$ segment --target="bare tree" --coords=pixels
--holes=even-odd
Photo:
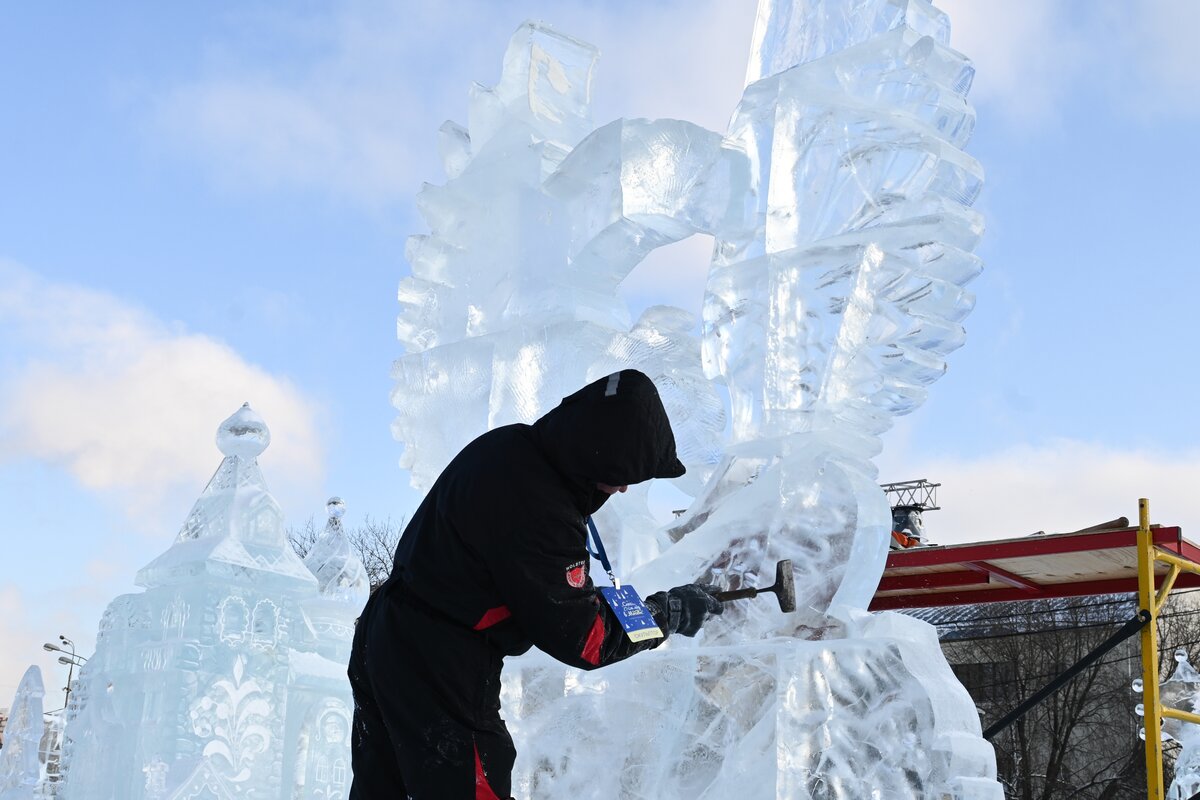
[[[1136,669],[1137,637],[1127,640],[994,737],[999,775],[1007,797],[1022,800],[1107,800],[1136,796],[1136,787],[1145,783],[1130,684]],[[955,625],[941,626],[943,648],[962,682],[977,703],[985,729],[1093,650],[1133,614],[1134,604],[1130,598],[1110,596],[1004,604],[968,611]]]
[[[381,521],[365,516],[361,525],[354,527],[345,526],[344,530],[349,541],[365,568],[373,591],[386,580],[391,570],[395,550],[406,523],[405,517],[396,522],[389,517]],[[304,557],[325,530],[318,525],[313,517],[309,517],[302,528],[287,528],[287,539],[299,556]]]
[[[1020,800],[1115,800],[1145,796],[1144,745],[1138,734],[1143,722],[1132,710],[1141,699],[1130,687],[1141,671],[1139,639],[1131,636],[993,738],[1000,780],[1008,797]],[[1108,595],[925,611],[916,614],[937,625],[945,654],[977,705],[985,728],[1079,661],[1124,624],[1137,610],[1133,595]],[[1193,655],[1200,644],[1200,593],[1177,592],[1159,618],[1161,679],[1176,666],[1171,654],[1180,646]],[[1165,780],[1170,781],[1178,746],[1171,742],[1164,748]]]

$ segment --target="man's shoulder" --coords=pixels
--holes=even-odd
[[[493,429],[474,440],[456,459],[454,472],[460,487],[470,486],[475,495],[497,514],[525,526],[536,520],[542,524],[561,523],[573,524],[579,518],[570,489],[539,447],[531,425],[515,424]]]
[[[464,461],[469,465],[481,465],[496,460],[526,459],[540,455],[532,435],[530,426],[518,423],[495,428],[482,434],[469,443],[454,460]]]
[[[560,483],[555,472],[538,446],[530,425],[514,424],[496,428],[481,435],[461,450],[443,474],[445,478],[459,484],[466,482],[476,491],[511,493],[525,486],[538,487],[545,492],[547,483]]]

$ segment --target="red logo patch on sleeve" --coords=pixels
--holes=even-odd
[[[587,571],[587,561],[580,561],[567,568],[566,573],[566,580],[569,585],[574,588],[581,588],[585,585],[588,576]]]

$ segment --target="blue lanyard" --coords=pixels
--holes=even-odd
[[[588,542],[585,542],[585,547],[590,555],[598,559],[601,563],[614,587],[619,590],[620,588],[620,582],[615,576],[608,558],[603,543],[593,520],[590,515],[586,521],[590,534],[590,538],[595,540],[596,550],[592,550]]]

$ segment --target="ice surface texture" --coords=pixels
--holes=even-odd
[[[594,672],[567,671],[546,658],[522,659],[520,672],[506,681],[503,701],[510,729],[521,749],[515,783],[517,797],[617,797],[629,799],[692,798],[759,800],[790,798],[887,798],[996,797],[994,750],[969,730],[975,711],[962,687],[952,681],[938,694],[912,690],[941,678],[918,650],[938,646],[932,629],[911,618],[887,614],[871,618],[848,639],[812,642],[780,637],[734,646],[707,646],[659,651]]]
[[[981,169],[962,149],[975,123],[966,95],[974,71],[949,47],[947,17],[924,0],[761,0],[746,91],[725,136],[676,120],[619,120],[592,130],[588,95],[596,50],[538,24],[522,25],[510,44],[498,86],[472,90],[467,128],[447,122],[440,132],[447,183],[422,188],[417,202],[431,233],[410,239],[411,276],[401,282],[398,332],[407,354],[395,364],[395,429],[415,486],[424,490],[463,445],[486,429],[513,422],[531,422],[581,385],[623,367],[641,368],[659,385],[689,473],[680,486],[696,498],[681,519],[659,530],[647,511],[643,486],[607,504],[599,516],[620,571],[645,593],[701,578],[732,589],[771,580],[777,559],[794,561],[800,611],[785,617],[768,599],[734,604],[695,641],[680,640],[614,668],[585,676],[532,655],[506,666],[505,712],[518,742],[518,797],[909,797],[1000,798],[991,748],[981,739],[978,718],[924,622],[865,613],[883,568],[892,518],[871,462],[895,416],[915,410],[960,344],[974,297],[963,287],[979,273],[980,216],[969,208],[981,188]],[[683,309],[652,308],[634,323],[616,288],[650,250],[696,233],[715,236],[699,342]],[[716,384],[727,389],[732,417],[726,424]]]
[[[704,363],[708,375],[727,384],[732,404],[732,433],[725,470],[675,530],[703,536],[709,553],[716,542],[744,535],[734,520],[718,519],[717,508],[749,502],[771,526],[698,572],[715,577],[758,575],[777,558],[790,557],[797,566],[798,602],[820,615],[836,604],[865,607],[873,593],[885,559],[890,513],[875,480],[869,460],[881,448],[877,436],[924,400],[927,386],[944,373],[946,355],[965,341],[961,321],[973,307],[973,296],[961,287],[981,271],[972,253],[983,228],[978,214],[968,209],[982,182],[978,165],[958,149],[971,130],[973,115],[964,98],[972,70],[962,57],[903,23],[915,16],[926,22],[938,13],[925,3],[807,3],[806,13],[854,46],[817,57],[750,84],[732,120],[730,136],[743,145],[752,163],[754,210],[748,226],[719,236],[704,306]],[[744,482],[748,467],[765,478],[778,474],[777,510],[767,514],[761,490]],[[899,26],[864,40],[860,34],[889,20]]]
[[[23,675],[9,710],[9,717],[5,727],[3,747],[0,751],[0,800],[34,800],[40,777],[38,750],[44,732],[43,715],[44,690],[40,669],[31,665]]]
[[[68,710],[60,796],[69,800],[162,800],[180,798],[344,798],[349,788],[349,741],[352,701],[345,673],[353,627],[368,590],[364,569],[349,547],[340,524],[341,501],[331,502],[329,523],[303,563],[286,540],[280,508],[268,490],[255,458],[270,444],[270,433],[263,419],[246,404],[220,426],[216,443],[225,457],[188,516],[172,547],[137,573],[145,592],[117,597],[103,615],[95,654],[83,667]]]
[[[1200,725],[1170,718],[1162,718],[1163,738],[1176,740],[1181,748],[1174,760],[1174,778],[1165,795],[1166,800],[1190,800],[1200,789]],[[1160,698],[1163,706],[1195,714],[1200,712],[1200,673],[1190,663],[1186,650],[1181,648],[1174,653],[1176,667],[1171,676],[1160,684]],[[1144,715],[1144,706],[1139,702],[1137,709],[1139,716]],[[1140,702],[1141,680],[1136,687]],[[1145,739],[1145,728],[1141,729],[1141,737]]]

